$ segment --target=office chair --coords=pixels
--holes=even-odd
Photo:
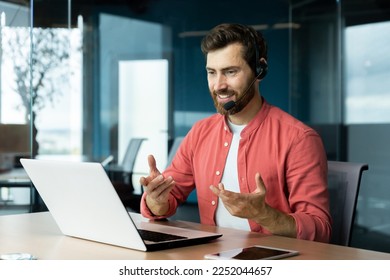
[[[116,165],[108,165],[106,168],[107,173],[114,187],[123,203],[125,207],[138,213],[140,212],[140,202],[141,196],[134,193],[134,188],[132,180],[133,176],[133,170],[138,153],[141,146],[145,138],[132,138],[129,142],[128,146],[123,159],[121,163]]]
[[[333,219],[332,234],[330,243],[345,246],[350,246],[353,225],[356,211],[356,207],[360,184],[363,171],[368,170],[368,164],[362,163],[343,162],[337,161],[328,161],[328,187],[330,199],[330,213]]]

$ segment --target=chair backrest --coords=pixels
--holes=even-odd
[[[139,150],[143,141],[147,139],[143,138],[132,138],[129,142],[126,152],[122,161],[120,165],[124,172],[132,172],[138,153]]]
[[[328,186],[330,198],[330,211],[333,221],[331,242],[329,243],[340,245],[349,246],[351,238],[353,224],[355,216],[357,200],[359,192],[360,184],[363,171],[368,170],[368,164],[362,163],[343,162],[337,161],[328,161]]]
[[[168,166],[169,166],[173,159],[181,143],[184,138],[184,136],[180,137],[177,137],[175,138],[171,148],[170,149],[168,154],[167,165]]]

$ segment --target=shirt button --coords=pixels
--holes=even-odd
[[[213,200],[211,203],[213,206],[217,203]]]
[[[219,176],[220,175],[220,171],[216,171],[216,175]]]
[[[230,144],[227,142],[225,142],[224,145],[226,147]]]

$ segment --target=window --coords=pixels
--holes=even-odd
[[[347,27],[345,35],[346,76],[345,122],[348,124],[365,123],[390,123],[390,53],[387,48],[390,44],[390,36],[386,36],[390,33],[390,21]]]
[[[37,139],[39,146],[38,154],[80,155],[82,151],[81,145],[82,141],[82,49],[82,28],[33,28],[32,32],[30,27],[11,27],[5,26],[5,20],[2,20],[1,33],[1,98],[0,119],[2,123],[28,123],[31,117],[31,111],[33,112],[36,126],[38,130]],[[3,12],[2,17],[6,17]]]

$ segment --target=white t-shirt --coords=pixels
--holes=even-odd
[[[224,171],[221,182],[224,184],[225,189],[231,191],[236,192],[240,192],[237,168],[237,158],[241,132],[245,127],[245,125],[236,125],[229,122],[229,126],[233,133],[233,138],[230,147]],[[231,215],[224,206],[224,205],[220,198],[219,201],[216,213],[216,223],[218,226],[238,229],[250,231],[249,223],[247,219],[239,218]]]

